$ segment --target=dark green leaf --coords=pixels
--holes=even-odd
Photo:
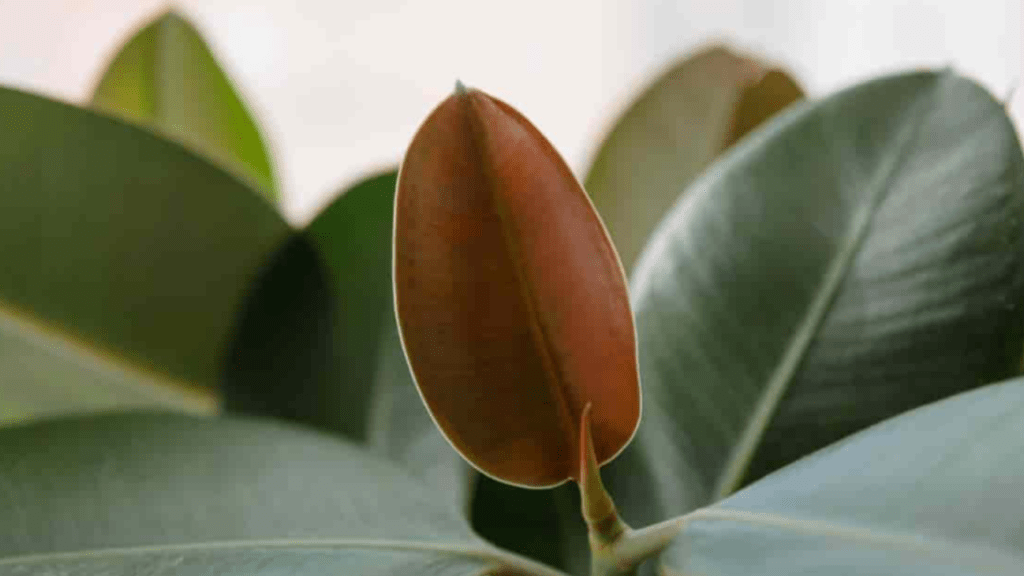
[[[470,470],[435,427],[415,388],[401,346],[394,317],[391,283],[391,236],[396,172],[390,171],[367,179],[344,192],[283,250],[261,276],[246,305],[232,346],[226,378],[225,405],[231,411],[268,415],[309,424],[359,440],[444,488],[451,500],[465,505],[468,499]]]
[[[104,72],[94,91],[92,103],[95,107],[149,127],[170,138],[178,140],[216,161],[240,177],[249,181],[271,201],[277,200],[277,193],[270,159],[256,123],[204,41],[192,24],[175,12],[167,12],[146,25],[121,47]]]
[[[311,243],[323,257],[329,285],[339,316],[336,326],[336,338],[342,369],[343,385],[353,388],[360,399],[342,407],[345,412],[337,411],[333,418],[360,422],[357,439],[366,439],[370,429],[370,410],[377,387],[375,381],[381,359],[381,344],[389,324],[394,324],[391,283],[391,253],[393,208],[396,172],[388,171],[363,180],[344,191],[307,226],[306,233]],[[395,376],[409,378],[402,358],[404,373],[397,369]]]
[[[815,574],[962,576],[984,574],[1012,576],[1024,573],[1024,497],[1024,380],[1020,379],[968,392],[884,422],[787,467],[715,505],[681,518],[682,530],[662,558],[665,574],[713,574],[723,576]]]
[[[287,226],[272,208],[236,180],[181,147],[120,121],[15,90],[0,90],[0,216],[0,418],[8,420],[49,413],[87,410],[119,405],[162,404],[210,410],[229,327],[244,290],[267,255],[287,233]]]
[[[311,246],[303,232],[296,232],[282,246],[259,275],[248,293],[230,344],[224,373],[223,404],[226,411],[276,417],[334,431],[354,439],[365,437],[365,393],[359,380],[346,380],[337,335],[339,319],[331,278],[317,250]]]
[[[682,513],[712,502],[750,481],[861,428],[914,407],[1017,373],[1023,345],[1019,308],[1024,299],[1024,173],[1019,142],[1001,104],[974,83],[949,72],[918,72],[871,81],[814,104],[802,105],[739,145],[692,187],[659,228],[638,265],[632,286],[645,396],[644,424],[634,445],[646,470],[612,468],[613,488],[628,492],[635,477],[650,474],[651,493],[636,501],[665,513]],[[626,510],[627,519],[649,516],[649,511]]]
[[[283,424],[237,419],[200,419],[168,414],[120,414],[40,423],[0,431],[0,509],[5,511],[0,528],[0,573],[141,574],[281,573],[298,574],[420,574],[429,569],[445,574],[480,574],[488,567],[524,574],[552,574],[541,567],[487,546],[471,533],[465,520],[431,490],[395,466],[345,442]]]
[[[506,484],[477,473],[470,512],[473,529],[484,538],[496,545],[574,574],[584,574],[589,561],[589,546],[577,496],[572,507],[573,495],[579,491],[575,483],[569,483],[550,489],[540,490],[523,488]]]
[[[720,154],[748,132],[803,95],[798,85],[785,73],[749,57],[736,54],[726,47],[714,46],[703,50],[673,65],[649,86],[616,122],[596,154],[585,180],[585,186],[609,231],[626,270],[630,271],[655,226],[685,188]]]

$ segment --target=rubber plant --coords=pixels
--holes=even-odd
[[[151,22],[117,52],[83,107],[0,87],[0,540],[0,576],[34,574],[130,575],[305,574],[554,576],[566,573],[736,576],[751,574],[1020,575],[1024,565],[1024,378],[1017,377],[1024,349],[1024,155],[1004,107],[979,85],[949,70],[897,73],[809,101],[783,71],[716,46],[675,64],[628,107],[599,148],[584,187],[538,128],[508,103],[461,84],[425,118],[400,162],[346,189],[306,226],[289,225],[277,211],[271,158],[256,122],[193,24],[169,13]],[[637,251],[628,280],[615,248],[619,241]],[[547,512],[548,524],[521,521],[532,505]]]

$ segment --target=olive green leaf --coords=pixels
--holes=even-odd
[[[909,409],[1016,373],[1021,360],[1022,332],[1019,310],[1024,294],[1024,161],[1015,131],[1001,104],[975,83],[946,71],[909,73],[866,82],[816,103],[800,105],[732,150],[689,190],[659,227],[639,263],[632,284],[645,397],[644,423],[638,435],[632,469],[610,469],[612,489],[629,520],[660,513],[683,513],[715,501],[747,483],[855,431]],[[641,498],[630,490],[647,490]]]
[[[182,147],[122,121],[18,91],[0,88],[0,183],[0,363],[0,420],[17,420],[36,416],[119,406],[156,404],[203,411],[213,410],[221,360],[236,307],[263,260],[288,233],[287,225],[271,207],[232,177]]]
[[[0,430],[0,510],[5,510],[0,529],[0,574],[48,573],[107,574],[357,574],[500,574],[555,576],[556,572],[488,545],[473,535],[461,513],[403,470],[345,441],[281,423],[244,419],[209,419],[158,413],[132,413],[56,420]]]
[[[173,12],[167,12],[146,25],[121,47],[106,68],[94,90],[92,105],[101,110],[144,125],[205,155],[251,184],[273,203],[278,197],[270,158],[256,122],[197,30],[186,18]]]
[[[645,243],[657,223],[691,182],[726,149],[747,133],[782,109],[803,96],[802,90],[789,75],[751,57],[735,53],[725,46],[711,46],[674,64],[648,87],[617,120],[595,155],[584,184],[611,235],[626,270],[631,271]]]

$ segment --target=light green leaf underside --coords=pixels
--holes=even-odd
[[[0,216],[0,391],[3,421],[116,406],[151,404],[209,410],[220,371],[221,354],[240,297],[268,252],[287,234],[287,225],[273,209],[235,179],[181,147],[115,119],[14,90],[0,89]]]
[[[767,477],[711,508],[700,510],[681,519],[682,530],[662,558],[667,574],[765,575],[802,573],[855,575],[928,575],[1021,574],[1024,570],[1024,499],[1020,498],[1024,483],[1024,382],[1020,379],[968,392],[891,419],[810,456]]]
[[[676,63],[655,80],[618,119],[598,150],[585,179],[584,186],[607,227],[626,270],[631,272],[645,243],[658,222],[685,189],[715,158],[749,131],[803,95],[801,90],[789,76],[749,57],[737,54],[723,46],[711,46]]]
[[[277,194],[271,162],[256,123],[197,30],[182,16],[169,12],[143,27],[118,51],[102,75],[94,91],[92,103],[95,107],[149,127],[198,151],[252,184],[272,203],[276,200]]]
[[[1018,311],[1024,296],[1024,172],[1018,140],[1002,106],[977,85],[950,72],[920,72],[870,81],[817,103],[800,105],[739,144],[689,190],[658,228],[638,266],[632,283],[646,412],[632,452],[622,456],[632,469],[612,467],[610,484],[627,495],[620,501],[627,519],[688,512],[852,432],[916,406],[1017,373],[1023,343]]]
[[[436,497],[434,490],[391,463],[342,440],[279,423],[245,419],[204,419],[171,414],[137,413],[63,419],[0,430],[0,510],[5,510],[5,521],[0,524],[0,573],[47,566],[93,573],[127,573],[144,568],[175,574],[199,574],[217,567],[231,573],[265,564],[268,570],[289,568],[315,573],[319,556],[326,566],[366,567],[365,574],[389,568],[402,575],[426,567],[471,569],[457,573],[479,573],[483,567],[506,566],[530,575],[555,573],[490,547],[473,534],[458,510]]]

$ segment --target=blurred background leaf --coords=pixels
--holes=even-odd
[[[200,34],[188,20],[174,12],[166,12],[143,27],[119,49],[101,76],[92,96],[92,105],[102,111],[115,114],[153,129],[165,136],[178,141],[210,158],[256,188],[273,204],[278,196],[271,161],[257,124]]]
[[[19,420],[43,415],[123,406],[156,404],[209,412],[215,407],[221,360],[235,310],[259,266],[289,232],[286,224],[269,205],[235,179],[181,147],[134,126],[95,113],[9,89],[0,89],[0,214],[0,345],[0,420]]]
[[[463,509],[468,506],[471,470],[437,430],[415,388],[397,332],[391,285],[391,240],[396,171],[389,170],[367,178],[344,191],[303,231],[296,233],[261,275],[240,316],[225,370],[225,407],[228,411],[267,415],[312,425],[367,444],[371,449],[400,463],[443,490],[445,497]]]
[[[1024,485],[1024,382],[1018,379],[968,392],[903,414],[828,447],[757,482],[714,506],[692,513],[661,560],[665,574],[767,575],[814,574],[882,574],[964,576],[980,574],[1016,575],[1024,571],[1024,499],[1019,498]]]
[[[686,188],[725,150],[747,133],[793,102],[803,97],[803,91],[788,74],[749,56],[738,54],[728,47],[717,45],[702,50],[672,65],[647,87],[616,121],[600,146],[583,182],[611,235],[627,273],[631,272],[642,249],[655,226]]]
[[[656,232],[637,267],[632,284],[645,398],[643,423],[629,455],[608,467],[608,481],[628,521],[644,524],[661,515],[683,513],[715,501],[763,475],[866,426],[919,405],[1018,373],[1022,347],[1021,304],[1024,300],[1024,170],[1020,145],[1002,105],[976,84],[949,71],[912,73],[869,81],[815,103],[800,106],[738,145],[687,192]]]

